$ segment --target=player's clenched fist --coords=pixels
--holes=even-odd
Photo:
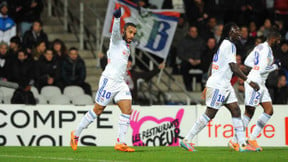
[[[115,18],[120,18],[121,16],[121,8],[119,8],[115,10],[113,14]]]

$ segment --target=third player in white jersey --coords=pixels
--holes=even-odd
[[[246,82],[245,85],[245,112],[243,116],[243,122],[245,127],[247,127],[250,121],[253,116],[256,106],[260,105],[263,107],[264,111],[259,117],[257,121],[256,126],[253,131],[248,142],[250,144],[254,147],[259,151],[262,151],[262,149],[255,140],[265,125],[271,117],[273,113],[273,108],[270,96],[268,90],[265,85],[266,80],[270,72],[274,71],[280,67],[280,61],[274,61],[273,53],[271,47],[275,45],[279,44],[281,36],[278,31],[271,30],[268,34],[266,42],[260,44],[253,49],[245,60],[244,64],[252,70],[249,73],[248,78],[253,80],[257,82],[260,86],[260,90],[258,91],[253,90]]]

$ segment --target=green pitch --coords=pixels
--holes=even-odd
[[[85,162],[137,162],[141,161],[146,162],[174,162],[201,161],[214,162],[219,161],[223,162],[230,161],[236,161],[243,162],[250,161],[270,161],[268,162],[275,161],[279,162],[282,161],[288,161],[288,147],[277,147],[273,148],[269,147],[264,147],[264,152],[249,152],[243,153],[231,151],[226,147],[197,147],[198,151],[196,152],[189,152],[178,147],[134,147],[137,152],[128,153],[115,151],[113,147],[78,147],[78,150],[74,152],[70,147],[0,147],[0,162],[55,162],[57,161],[62,162],[66,161]]]

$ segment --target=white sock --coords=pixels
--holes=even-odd
[[[82,117],[82,118],[75,131],[75,136],[79,137],[81,133],[83,130],[84,129],[88,127],[96,118],[96,115],[94,111],[92,110],[94,109],[90,110]]]
[[[185,137],[184,139],[188,141],[189,142],[191,142],[194,137],[204,128],[205,128],[205,127],[210,120],[210,118],[205,114],[203,114],[194,124],[191,129]]]
[[[119,141],[118,142],[122,143],[126,143],[125,140],[126,135],[128,128],[130,124],[130,115],[124,114],[120,114],[119,119],[119,123],[118,121],[119,126],[118,137]]]
[[[248,127],[249,121],[250,123],[251,118],[245,115],[242,116],[243,124],[245,129],[244,130]]]
[[[242,118],[244,129],[244,134],[246,130],[246,128],[248,125],[251,119],[251,118],[245,115],[243,115]],[[236,142],[237,144],[238,140],[236,136],[236,132],[232,140],[235,144]]]
[[[257,138],[257,137],[263,128],[271,117],[271,116],[265,113],[262,113],[258,119],[257,122],[256,126],[253,131],[250,139],[252,140],[256,140]]]
[[[234,128],[236,139],[237,139],[239,144],[241,145],[245,144],[243,145],[246,145],[245,138],[244,128],[242,119],[240,118],[238,118],[232,117],[232,121]]]

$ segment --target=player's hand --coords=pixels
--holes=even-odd
[[[120,18],[121,16],[121,8],[119,8],[115,10],[113,14],[115,18]]]
[[[255,82],[252,81],[248,84],[256,91],[258,91],[260,89],[259,85]]]
[[[282,64],[281,63],[279,59],[278,59],[274,61],[274,64],[277,65],[278,69],[280,68]]]

